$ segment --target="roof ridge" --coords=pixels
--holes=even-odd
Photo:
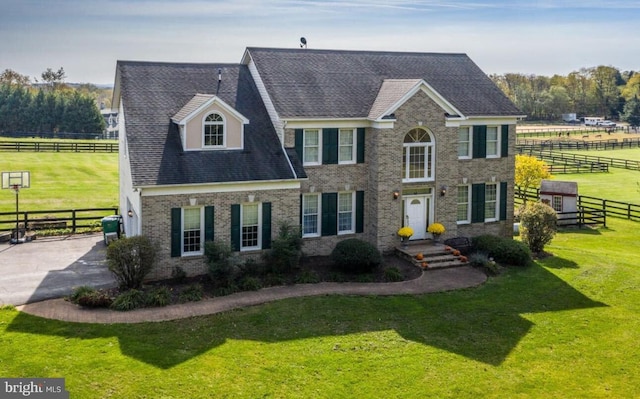
[[[301,49],[299,48],[288,48],[266,47],[247,47],[246,50],[251,51],[261,51],[294,52],[303,52],[326,53],[336,53],[369,54],[378,54],[382,55],[386,54],[397,55],[432,55],[455,56],[462,56],[469,57],[466,53],[433,52],[405,51],[374,50],[361,50],[339,49],[319,49],[314,48],[310,49],[306,48]]]

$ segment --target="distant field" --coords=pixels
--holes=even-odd
[[[113,207],[118,205],[118,153],[91,153],[15,152],[1,152],[0,157],[0,171],[15,171],[26,170],[31,172],[31,188],[25,189],[20,192],[20,210],[32,211],[45,210]],[[15,196],[12,190],[0,190],[0,212],[15,212]]]
[[[560,174],[554,176],[554,180],[567,181],[573,181],[578,182],[578,191],[580,195],[584,195],[640,205],[640,171],[629,170],[616,168],[609,168],[609,173]],[[571,151],[561,151],[567,153],[572,153],[583,155],[634,160],[640,160],[640,147],[635,149],[613,150]]]

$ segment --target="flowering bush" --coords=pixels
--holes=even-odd
[[[405,226],[401,228],[400,228],[397,233],[398,235],[399,236],[403,238],[410,238],[414,233],[413,229],[411,227]]]
[[[435,235],[440,235],[444,233],[445,232],[445,228],[441,223],[437,223],[437,222],[428,226],[427,231]]]

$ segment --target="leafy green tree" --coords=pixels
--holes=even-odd
[[[625,121],[629,123],[632,127],[637,128],[640,124],[640,101],[636,95],[633,98],[627,101],[624,107],[622,118]]]
[[[537,201],[528,203],[520,213],[521,229],[521,236],[523,241],[530,249],[534,253],[539,253],[543,251],[545,246],[553,239],[557,231],[557,214],[551,207],[541,202]]]

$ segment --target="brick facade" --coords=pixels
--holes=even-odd
[[[190,275],[203,274],[207,272],[206,258],[202,256],[171,257],[171,209],[190,206],[189,198],[197,198],[197,206],[214,206],[214,235],[216,240],[230,242],[231,210],[231,204],[248,203],[248,195],[255,195],[254,202],[268,202],[272,203],[272,237],[277,236],[279,223],[286,222],[296,226],[299,222],[299,190],[273,190],[271,191],[249,191],[225,193],[193,194],[153,196],[142,196],[143,217],[142,234],[150,238],[158,247],[156,266],[149,278],[154,279],[169,278],[174,267],[179,266]],[[260,256],[262,251],[238,252],[242,258],[252,257],[256,258]]]

